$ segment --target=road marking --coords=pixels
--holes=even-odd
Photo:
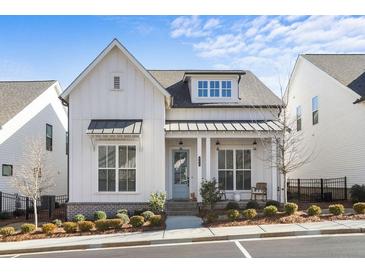
[[[242,246],[238,240],[235,240],[234,242],[236,245],[246,258],[252,258],[248,251]]]

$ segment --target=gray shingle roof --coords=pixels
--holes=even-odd
[[[208,70],[210,71],[194,70],[148,70],[152,75],[173,97],[173,107],[180,108],[203,107],[239,107],[246,106],[244,107],[263,106],[277,106],[281,104],[280,99],[267,87],[251,72],[246,70],[242,71]],[[227,73],[238,74],[236,73],[242,74],[239,86],[240,94],[240,101],[236,103],[223,104],[203,103],[192,103],[187,82],[183,82],[184,73],[188,74],[199,73],[206,73],[223,74]]]
[[[303,54],[302,56],[307,60],[331,76],[344,85],[351,89],[358,94],[363,97],[365,97],[365,54]]]
[[[43,92],[57,81],[51,80],[49,81],[0,81],[0,126],[3,125],[11,119],[18,113],[22,110]]]

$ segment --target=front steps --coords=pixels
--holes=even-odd
[[[198,214],[198,206],[197,202],[187,200],[185,201],[171,200],[167,202],[166,209],[167,215],[174,216],[197,216]]]

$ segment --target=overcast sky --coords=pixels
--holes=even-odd
[[[157,69],[245,69],[253,71],[261,80],[275,92],[280,94],[279,81],[284,85],[299,53],[365,53],[365,16],[359,16],[199,16],[50,16],[0,16],[0,80],[24,80],[55,79],[60,81],[62,87],[66,88],[70,83],[97,55],[114,37],[118,38],[146,68]]]

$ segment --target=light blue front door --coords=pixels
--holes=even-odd
[[[172,152],[173,164],[172,169],[173,167],[173,199],[189,199],[189,150],[173,150]]]

